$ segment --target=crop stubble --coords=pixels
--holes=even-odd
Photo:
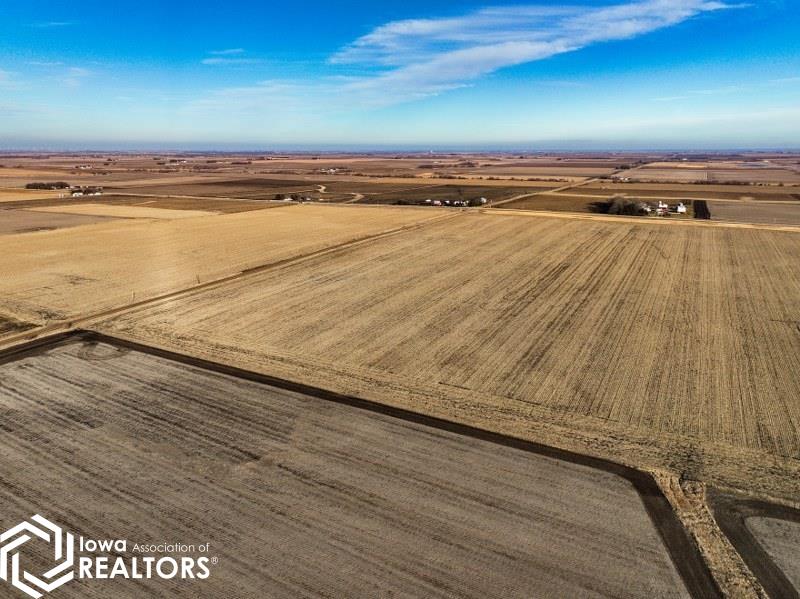
[[[459,416],[481,420],[481,403],[485,404],[487,426],[498,409],[524,423],[544,410],[567,428],[587,419],[614,435],[629,430],[669,449],[676,438],[686,442],[670,466],[689,469],[685,474],[703,478],[704,453],[751,452],[796,464],[800,453],[800,381],[794,374],[800,370],[800,245],[796,233],[741,229],[678,227],[537,218],[526,219],[482,214],[468,216],[285,269],[264,273],[167,303],[133,312],[103,326],[148,341],[213,353],[217,347],[227,361],[245,360],[297,372],[309,367],[330,385],[371,393],[382,378],[390,388],[422,386],[472,401]]]
[[[330,207],[305,205],[202,218],[157,221],[129,219],[99,224],[86,228],[0,237],[0,256],[14,256],[14,260],[0,260],[0,309],[20,320],[36,323],[88,314],[192,286],[268,263],[275,262],[440,216],[442,212],[432,209],[377,209],[370,207]]]

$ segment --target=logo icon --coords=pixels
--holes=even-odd
[[[7,581],[19,590],[36,599],[56,589],[74,578],[74,571],[71,569],[74,563],[74,536],[70,533],[66,533],[58,526],[38,514],[29,521],[23,522],[0,535],[0,579]],[[20,551],[33,536],[38,537],[53,546],[55,566],[39,577],[27,571],[20,571]]]

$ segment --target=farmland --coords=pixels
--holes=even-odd
[[[758,517],[748,519],[747,524],[755,537],[766,548],[768,553],[792,584],[796,592],[800,593],[800,523],[773,518]]]
[[[30,211],[45,213],[52,213],[97,216],[104,216],[120,218],[180,219],[185,218],[193,218],[212,215],[215,213],[198,210],[175,210],[149,206],[118,206],[106,204],[78,204],[74,203],[70,205],[31,208]]]
[[[724,183],[741,182],[774,184],[779,183],[800,184],[800,174],[796,169],[768,161],[721,161],[699,162],[654,162],[635,169],[620,172],[618,176],[642,181],[699,182],[719,182]]]
[[[674,157],[659,155],[582,156],[424,155],[401,156],[118,155],[90,158],[1,158],[0,179],[11,186],[44,179],[105,186],[105,195],[88,198],[9,196],[0,209],[0,254],[14,259],[0,261],[0,345],[11,346],[32,337],[72,329],[89,329],[141,344],[147,350],[79,349],[69,345],[26,365],[14,386],[0,386],[9,421],[21,427],[6,437],[7,452],[57,492],[76,483],[16,455],[26,434],[46,439],[75,473],[84,459],[100,463],[95,474],[105,487],[148,493],[172,477],[198,504],[238,534],[212,537],[257,561],[261,550],[236,540],[254,534],[244,523],[269,519],[281,505],[265,489],[286,488],[314,542],[303,566],[317,589],[352,564],[322,545],[358,528],[345,545],[366,564],[388,559],[398,571],[415,571],[406,551],[369,543],[349,504],[366,505],[379,491],[375,463],[407,472],[396,485],[416,489],[420,479],[440,491],[406,496],[402,505],[388,497],[368,525],[400,527],[404,548],[434,546],[430,535],[441,534],[467,550],[450,553],[434,584],[483,597],[505,589],[500,582],[470,576],[463,563],[493,563],[506,581],[527,594],[581,594],[544,573],[563,566],[564,578],[613,595],[624,594],[602,571],[653,568],[651,596],[684,593],[654,536],[635,496],[615,476],[527,456],[535,465],[521,466],[522,458],[411,425],[321,407],[312,396],[265,390],[153,357],[157,348],[370,402],[384,410],[399,409],[630,467],[658,482],[659,493],[698,545],[725,594],[757,598],[759,586],[739,548],[724,540],[705,495],[720,488],[796,507],[800,482],[800,256],[800,186],[771,180],[771,171],[793,171],[793,158],[765,155],[757,159],[700,157],[679,165]],[[653,203],[705,200],[712,220],[598,215],[596,206],[619,194]],[[531,538],[560,531],[592,548],[600,535],[621,547],[637,546],[646,560],[623,563],[569,556],[556,544],[547,556]],[[110,403],[70,396],[50,407],[41,395],[58,396],[47,373],[56,369],[76,388],[118,389]],[[457,506],[460,521],[486,521],[511,539],[451,528],[416,505]],[[684,172],[765,172],[733,184],[680,182]],[[460,494],[505,488],[492,471],[521,482],[496,501],[463,502]],[[446,208],[397,205],[481,196],[490,206]],[[151,433],[160,443],[127,464],[118,453]],[[66,427],[85,427],[91,443],[83,455],[71,454]],[[191,385],[208,392],[214,417],[199,422]],[[293,548],[298,535],[285,520],[269,520],[282,544]],[[608,503],[617,505],[631,529],[595,517]],[[371,587],[400,593],[383,571],[368,569]],[[330,501],[307,486],[343,487],[363,485]],[[34,404],[48,415],[39,429],[19,415]],[[266,448],[283,422],[298,437]],[[80,529],[91,525],[52,505],[51,513]],[[521,506],[543,516],[534,524],[508,515]],[[202,433],[182,445],[164,441],[179,430]],[[462,470],[440,473],[465,454],[474,480]],[[254,564],[244,561],[236,571],[252,586]],[[154,476],[145,482],[131,473],[146,462]],[[652,184],[645,171],[680,173]],[[278,194],[302,194],[304,202],[273,202]],[[417,591],[429,583],[412,575],[407,588]],[[502,555],[512,556],[525,567],[514,571]],[[166,503],[177,518],[178,491]],[[173,403],[139,397],[139,388]],[[793,545],[777,543],[775,561]],[[150,413],[158,424],[155,433],[145,426]],[[144,530],[156,531],[163,523],[153,519]],[[73,169],[79,159],[96,172]],[[312,513],[330,515],[324,528]],[[611,560],[617,549],[593,553]],[[276,475],[276,463],[294,468]],[[34,490],[24,487],[22,507]]]
[[[45,191],[18,189],[0,189],[0,204],[28,200],[36,200],[54,198],[58,198],[61,193],[57,191]]]
[[[743,200],[766,201],[795,201],[800,202],[800,188],[791,186],[782,187],[774,186],[728,185],[660,184],[628,183],[619,183],[607,181],[594,181],[576,188],[579,193],[589,195],[606,195],[623,194],[640,197],[652,197]]]
[[[796,233],[717,227],[684,227],[474,214],[464,216],[294,267],[248,277],[224,286],[127,313],[102,325],[123,334],[254,367],[274,368],[286,375],[311,377],[313,383],[395,402],[407,392],[413,407],[484,426],[510,421],[516,431],[526,430],[537,419],[645,439],[654,463],[729,483],[769,485],[772,492],[797,488],[780,477],[765,478],[754,465],[744,465],[749,454],[800,457],[800,411],[787,398],[800,393],[797,376],[800,341],[797,325],[800,247]],[[671,455],[677,441],[702,448],[702,457]],[[453,260],[454,249],[475,256],[476,260]],[[386,383],[396,390],[391,398],[385,396]],[[618,458],[626,453],[603,448]]]
[[[757,202],[750,201],[746,202],[713,201],[708,204],[714,220],[729,222],[740,222],[800,226],[800,202],[794,203],[787,202],[783,203]]]
[[[109,219],[102,216],[73,214],[47,214],[31,210],[0,210],[0,235],[46,231],[98,223],[107,222]]]
[[[180,183],[173,185],[165,185],[161,184],[119,188],[113,186],[108,189],[112,192],[124,190],[128,193],[142,192],[151,195],[175,195],[209,197],[225,197],[245,199],[273,199],[276,193],[289,193],[310,192],[315,189],[314,185],[308,181],[259,178],[260,179],[241,179],[226,181],[219,181],[215,180],[190,183]]]
[[[203,211],[224,214],[267,209],[273,207],[281,207],[283,203],[266,202],[259,200],[238,200],[210,197],[167,197],[143,195],[126,195],[105,194],[101,196],[92,197],[92,203],[110,206],[146,207],[173,210]],[[2,209],[25,209],[70,207],[81,204],[84,198],[65,198],[57,199],[27,200],[10,202],[2,206]]]
[[[114,597],[140,597],[169,590],[170,597],[247,597],[275,595],[476,597],[588,596],[597,597],[690,597],[633,484],[615,474],[371,411],[265,385],[102,342],[77,340],[0,364],[5,432],[0,443],[5,458],[0,467],[4,527],[41,510],[90,538],[160,539],[168,527],[171,540],[210,544],[219,564],[207,581],[115,580]],[[104,586],[91,580],[58,591],[66,597],[108,597]],[[43,449],[30,453],[28,440],[35,437]]]
[[[605,203],[611,196],[603,197],[595,197],[568,193],[548,193],[519,199],[502,205],[503,209],[543,211],[588,212],[600,212],[598,205]]]
[[[130,303],[250,269],[353,241],[441,216],[435,209],[379,210],[369,207],[285,206],[281,208],[209,217],[172,220],[128,219],[94,224],[89,236],[82,227],[48,232],[0,236],[0,255],[15,255],[14,260],[0,262],[0,313],[7,313],[22,321],[42,324],[48,320],[72,317]],[[47,214],[48,218],[63,218],[67,216]]]
[[[440,186],[429,186],[378,193],[368,193],[360,203],[369,203],[392,204],[402,203],[417,204],[427,200],[436,201],[472,201],[483,197],[490,202],[507,199],[511,197],[528,193],[546,191],[547,188],[538,187],[528,188],[523,187],[475,186],[442,185]]]

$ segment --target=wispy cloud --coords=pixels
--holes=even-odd
[[[731,85],[717,88],[703,89],[692,90],[688,92],[689,94],[702,96],[721,95],[726,95],[743,91],[748,89],[747,87],[738,85]]]
[[[70,87],[78,87],[89,77],[93,75],[93,72],[88,69],[80,67],[68,67],[60,79],[62,83]]]
[[[189,113],[212,113],[222,110],[235,110],[239,115],[250,114],[254,116],[264,115],[264,111],[276,111],[282,113],[313,113],[317,104],[316,97],[324,89],[331,93],[335,92],[335,87],[300,81],[281,81],[267,80],[251,86],[233,87],[219,90],[208,96],[193,101],[184,108]]]
[[[795,77],[788,77],[773,79],[769,82],[772,84],[778,84],[776,85],[789,84],[800,83],[800,75]]]
[[[28,61],[26,64],[30,66],[47,68],[63,66],[64,63],[60,61]]]
[[[208,54],[216,56],[227,56],[240,55],[245,53],[245,50],[242,48],[234,48],[230,49],[217,50],[209,51]]]
[[[16,78],[15,73],[8,71],[0,69],[0,89],[7,90],[14,90],[19,89],[21,85],[18,79]]]
[[[41,109],[29,106],[25,106],[14,104],[0,104],[0,118],[9,118],[19,116],[24,116],[41,113]]]
[[[243,48],[230,48],[232,49],[215,50],[207,52],[209,56],[201,60],[201,64],[209,66],[233,66],[256,65],[265,63],[266,61],[260,58],[254,58],[245,56],[246,52]]]
[[[544,59],[563,53],[578,51],[598,43],[630,39],[678,24],[703,14],[741,6],[714,0],[636,0],[603,7],[534,5],[486,8],[457,17],[404,20],[386,23],[341,49],[328,59],[329,66],[336,68],[336,76],[283,84],[273,81],[216,91],[205,99],[192,103],[191,110],[211,110],[218,106],[226,110],[254,111],[261,102],[264,107],[306,107],[316,113],[347,111],[355,107],[380,107],[427,97],[473,84],[481,78],[503,68]],[[211,51],[201,62],[206,65],[250,65],[264,62],[237,49]],[[540,85],[579,86],[581,82],[541,81]]]
[[[214,57],[202,59],[201,64],[209,66],[241,65],[251,65],[262,64],[266,61],[262,59],[252,58],[236,58]]]
[[[559,54],[577,51],[598,43],[629,39],[678,24],[701,14],[735,7],[717,0],[644,0],[603,7],[558,7],[524,6],[487,8],[459,17],[395,21],[381,26],[337,52],[329,61],[337,65],[355,65],[372,70],[372,74],[350,84],[348,90],[363,94],[376,93],[395,101],[428,96],[461,87],[499,69],[545,59]]]
[[[652,98],[652,101],[659,102],[671,102],[687,100],[691,97],[687,95],[675,95],[677,96],[672,96],[660,97]]]
[[[61,21],[46,21],[44,22],[39,22],[31,24],[32,27],[39,28],[55,28],[72,26],[77,24],[73,22]]]
[[[753,82],[747,85],[728,85],[720,87],[704,89],[695,89],[686,91],[679,95],[652,98],[652,101],[661,102],[669,102],[689,100],[695,100],[700,96],[712,96],[727,95],[760,91],[767,87],[779,85],[787,85],[795,83],[800,83],[800,77],[786,77],[788,78],[774,79],[766,81],[760,81]]]

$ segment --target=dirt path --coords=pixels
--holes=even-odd
[[[353,198],[342,203],[347,204],[352,204],[360,202],[365,197],[363,194],[359,193],[352,193],[350,194],[354,197]]]

